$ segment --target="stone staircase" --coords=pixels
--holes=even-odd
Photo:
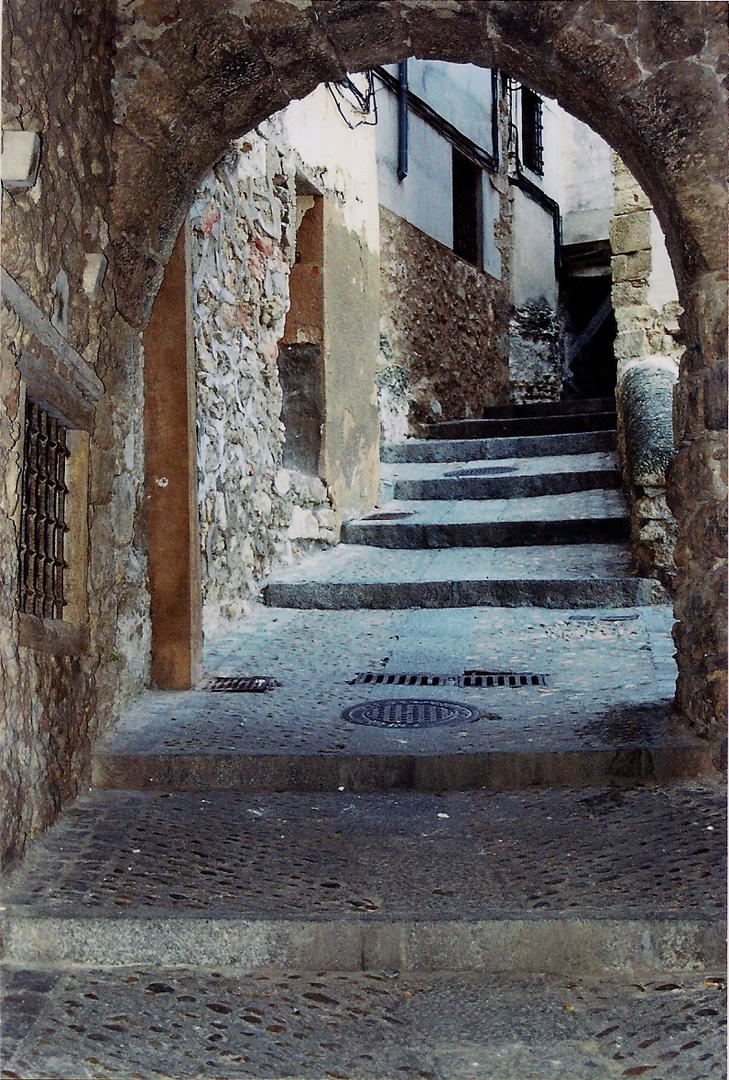
[[[277,576],[265,589],[267,604],[305,608],[367,608],[450,607],[482,605],[560,608],[642,605],[661,593],[654,582],[639,579],[630,573],[629,524],[616,455],[615,414],[603,399],[582,403],[580,413],[573,402],[550,406],[528,405],[492,409],[488,418],[431,425],[428,438],[388,447],[383,450],[381,509],[344,525],[341,545]]]
[[[206,682],[189,693],[147,693],[95,752],[93,786],[33,846],[4,891],[4,1077],[350,1077],[489,1078],[720,1077],[725,1067],[725,791],[713,775],[704,745],[673,724],[672,615],[629,570],[626,517],[604,402],[584,409],[521,407],[482,420],[436,426],[426,438],[389,450],[383,469],[390,498],[378,512],[346,525],[343,543],[271,581],[263,608],[206,648]],[[226,693],[214,679],[268,676],[262,692]]]

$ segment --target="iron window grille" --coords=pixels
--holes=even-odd
[[[541,176],[544,170],[543,145],[543,101],[534,91],[522,86],[521,103],[522,153],[523,165],[532,172]]]
[[[26,403],[19,556],[19,611],[42,618],[62,619],[66,600],[64,596],[64,572],[67,567],[64,557],[65,534],[68,530],[66,519],[66,463],[69,456],[66,427],[38,404],[27,398]]]
[[[481,261],[481,239],[480,234],[482,169],[453,148],[452,159],[453,203],[453,250],[456,255],[473,264],[479,266]]]

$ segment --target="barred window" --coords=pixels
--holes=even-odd
[[[66,427],[38,404],[27,398],[26,403],[19,559],[20,571],[19,611],[42,618],[62,619],[66,601],[64,595],[64,541],[68,527],[66,521],[66,462],[69,456]]]
[[[543,105],[542,99],[534,92],[526,87],[522,87],[521,96],[522,157],[524,166],[537,175],[543,175]]]
[[[455,254],[475,265],[481,265],[481,191],[482,169],[453,148],[452,157],[453,203],[453,249]]]

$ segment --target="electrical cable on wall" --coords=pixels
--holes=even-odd
[[[366,86],[364,92],[348,77],[335,83],[329,82],[325,83],[343,120],[352,131],[360,126],[375,126],[378,120],[373,71],[363,72],[366,82]],[[352,113],[362,118],[355,122],[345,113],[343,105],[347,106]]]

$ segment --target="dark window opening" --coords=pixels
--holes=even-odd
[[[456,255],[477,266],[481,265],[481,199],[482,169],[453,148],[452,166],[453,182],[453,250]]]
[[[521,121],[522,133],[522,151],[523,165],[537,175],[543,175],[543,103],[541,98],[527,87],[522,87],[521,101],[522,111]]]
[[[26,404],[19,557],[20,570],[19,611],[42,618],[61,619],[66,602],[64,595],[64,541],[68,527],[66,521],[66,500],[68,489],[65,482],[66,462],[69,456],[66,428],[39,405],[27,398]]]

